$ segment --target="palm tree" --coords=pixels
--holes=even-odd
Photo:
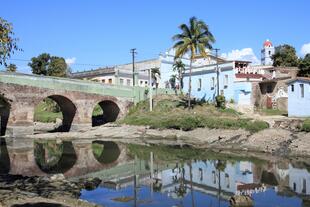
[[[181,60],[177,60],[173,65],[173,71],[176,72],[177,72],[178,76],[177,74],[177,78],[180,84],[180,88],[183,89],[183,74],[185,71],[185,65]]]
[[[191,100],[191,86],[192,64],[193,60],[199,55],[205,57],[207,56],[206,48],[213,49],[211,44],[215,42],[215,39],[209,29],[208,25],[203,21],[199,20],[195,17],[191,17],[189,21],[189,25],[183,24],[179,26],[182,32],[173,36],[173,41],[177,41],[173,47],[175,50],[175,59],[180,58],[187,53],[191,54],[190,55],[189,79],[188,100],[188,107],[190,110]]]

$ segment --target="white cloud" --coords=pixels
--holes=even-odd
[[[70,58],[66,58],[65,61],[68,66],[69,66],[75,63],[76,62],[76,58],[74,57]]]
[[[237,49],[227,53],[222,53],[221,56],[229,60],[238,60],[251,61],[253,65],[261,64],[257,57],[254,53],[252,48],[244,48],[240,50]]]
[[[299,52],[303,55],[301,56],[304,56],[309,53],[310,53],[310,43],[306,43],[308,44],[304,44],[301,49],[301,52]]]

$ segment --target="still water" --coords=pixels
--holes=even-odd
[[[0,156],[0,174],[7,174],[38,175],[42,176],[57,173],[63,173],[68,179],[78,179],[82,177],[98,177],[103,181],[96,190],[81,190],[81,198],[105,206],[117,207],[134,206],[193,206],[198,207],[202,206],[219,207],[229,206],[229,199],[235,195],[249,195],[254,201],[254,207],[301,207],[310,206],[310,161],[304,160],[292,160],[281,158],[255,158],[247,156],[233,157],[212,152],[187,148],[179,148],[163,146],[145,147],[134,145],[126,145],[118,143],[97,140],[69,141],[58,142],[54,141],[32,141],[21,145],[1,139]]]

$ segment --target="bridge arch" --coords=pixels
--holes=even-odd
[[[48,98],[56,102],[59,107],[62,114],[62,125],[57,128],[58,129],[56,129],[52,131],[63,132],[69,132],[73,121],[77,111],[77,108],[75,104],[67,97],[63,95],[60,95],[54,94],[46,97],[38,102],[37,105],[45,99]]]
[[[6,133],[7,126],[9,119],[11,106],[7,99],[4,97],[0,95],[0,136],[4,136]]]
[[[116,100],[110,99],[108,99],[100,101],[93,107],[92,118],[92,127],[102,125],[109,122],[113,122],[117,120],[119,118],[121,111],[120,107]],[[98,113],[98,106],[100,110],[101,108],[101,113]]]

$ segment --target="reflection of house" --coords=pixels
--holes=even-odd
[[[295,192],[299,194],[308,195],[310,195],[310,173],[305,169],[301,169],[295,168],[290,165],[289,170],[289,185],[291,189]]]
[[[297,78],[287,82],[288,86],[288,115],[290,116],[305,117],[309,117],[310,115],[310,78],[299,77]]]

